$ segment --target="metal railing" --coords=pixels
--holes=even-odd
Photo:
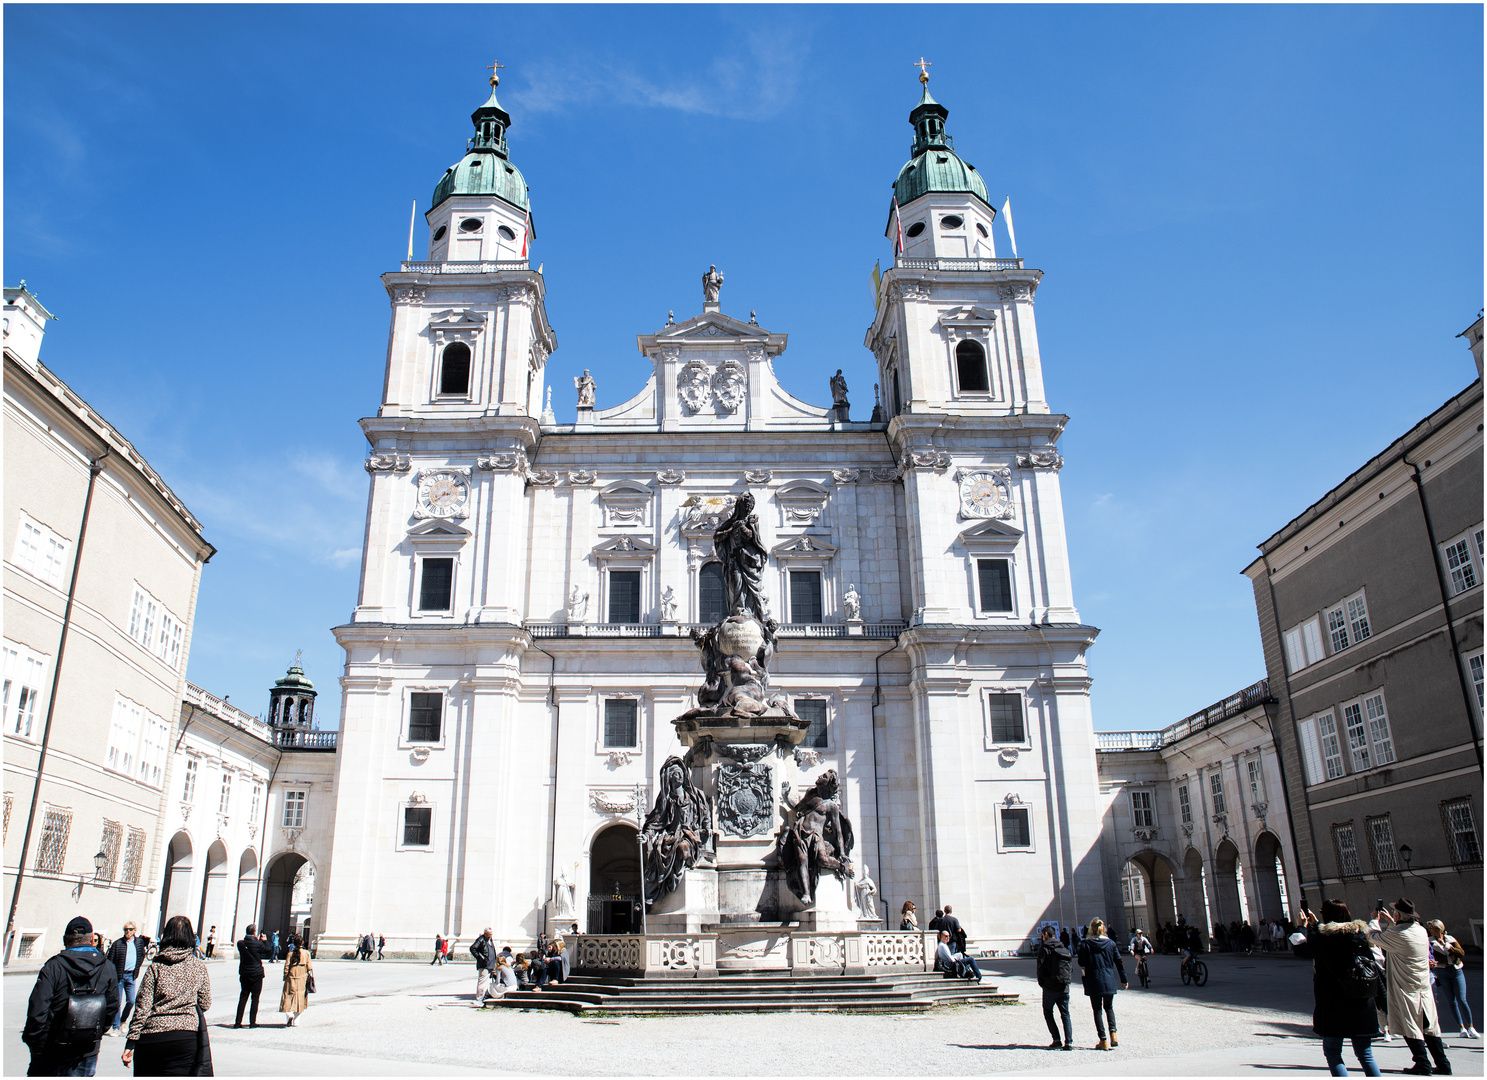
[[[1166,746],[1227,719],[1274,700],[1269,692],[1268,679],[1263,679],[1231,696],[1158,731],[1098,732],[1097,748],[1101,750],[1151,750]]]
[[[986,271],[1019,270],[1024,269],[1024,261],[1020,258],[1003,259],[999,258],[988,259],[980,258],[904,258],[895,260],[895,268],[910,270]]]
[[[401,271],[405,273],[448,274],[469,274],[530,269],[528,260],[511,260],[509,261],[467,261],[435,262],[405,261],[401,263]]]

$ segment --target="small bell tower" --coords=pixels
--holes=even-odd
[[[300,662],[300,653],[296,653],[296,660],[288,669],[285,676],[277,680],[270,692],[269,723],[276,744],[289,744],[294,742],[298,733],[311,731],[313,723],[314,704],[317,693],[311,681],[306,677]]]

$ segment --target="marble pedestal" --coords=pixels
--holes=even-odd
[[[827,933],[855,932],[859,929],[857,912],[850,898],[851,889],[849,880],[840,880],[830,873],[823,873],[816,886],[815,904],[797,912],[795,917],[800,931]],[[782,883],[782,889],[789,888]]]
[[[698,934],[704,932],[704,927],[718,922],[719,891],[717,869],[710,867],[696,867],[686,871],[677,889],[664,895],[651,906],[647,916],[646,929],[651,934]]]

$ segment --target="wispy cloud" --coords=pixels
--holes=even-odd
[[[755,28],[731,36],[700,73],[678,78],[638,70],[632,62],[568,56],[561,61],[537,62],[526,71],[530,84],[512,93],[512,100],[525,114],[558,113],[597,101],[630,107],[653,108],[736,119],[766,119],[779,114],[794,100],[809,49],[805,38],[791,29],[777,28]]]

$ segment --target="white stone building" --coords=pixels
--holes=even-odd
[[[1033,304],[1042,273],[994,253],[985,181],[955,154],[928,88],[912,114],[916,151],[895,182],[887,232],[906,246],[882,279],[877,312],[864,341],[874,359],[845,377],[884,386],[885,408],[853,421],[844,394],[829,408],[795,399],[774,377],[788,337],[724,312],[713,285],[700,313],[636,337],[652,377],[619,405],[601,410],[581,377],[577,423],[559,426],[543,408],[548,357],[558,346],[544,309],[545,280],[529,266],[529,190],[507,154],[508,115],[492,95],[474,114],[475,136],[433,195],[429,257],[383,276],[392,306],[384,395],[379,414],[364,420],[371,487],[361,590],[350,621],[335,631],[346,653],[329,880],[317,891],[315,923],[324,950],[376,928],[396,951],[425,950],[437,931],[467,941],[487,924],[512,941],[571,926],[598,933],[639,929],[636,786],[648,802],[662,761],[682,748],[669,721],[692,706],[702,672],[688,630],[721,617],[722,585],[710,538],[739,495],[752,493],[771,555],[765,583],[781,640],[770,674],[799,715],[817,724],[798,760],[838,771],[858,837],[854,860],[877,880],[885,920],[911,898],[924,916],[947,901],[985,947],[1018,948],[1045,919],[1068,925],[1106,912],[1099,843],[1101,813],[1085,656],[1098,631],[1082,623],[1074,603],[1061,505],[1057,441],[1067,421],[1045,399]],[[741,877],[719,887],[759,890],[759,918],[776,916],[765,883]],[[573,882],[572,907],[554,881]]]

